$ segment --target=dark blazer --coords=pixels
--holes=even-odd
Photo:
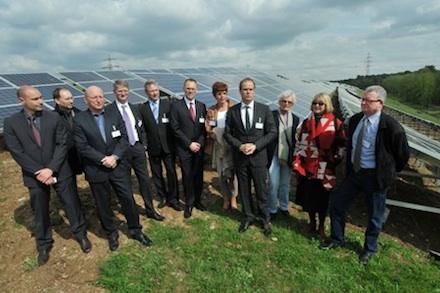
[[[242,103],[237,104],[230,108],[227,113],[226,124],[224,136],[225,140],[231,145],[234,150],[233,153],[233,161],[236,168],[250,163],[251,166],[267,166],[268,160],[266,146],[275,139],[277,133],[273,115],[267,106],[254,101],[254,109],[253,122],[250,129],[246,131],[242,122],[240,110]],[[238,148],[244,143],[254,143],[256,146],[256,150],[252,155],[248,156],[242,153]],[[262,129],[256,129],[256,123],[262,123],[263,125]]]
[[[130,103],[128,103],[129,106],[132,112],[135,119],[135,128],[137,132],[139,140],[144,146],[145,150],[147,147],[147,138],[146,134],[145,129],[143,126],[143,122],[139,109],[138,105],[134,105]],[[109,109],[113,111],[117,111],[120,113],[116,103],[116,101],[106,106],[105,109]]]
[[[71,124],[73,121],[73,116],[69,112],[64,110],[60,108],[57,103],[53,111],[59,114],[66,128],[67,132],[67,141],[68,151],[67,156],[69,165],[71,166],[72,170],[75,174],[81,174],[83,170],[82,165],[82,160],[77,151],[75,147],[73,136],[73,125]],[[73,106],[72,110],[75,114],[75,115],[81,111],[77,108]],[[70,123],[69,119],[72,119]]]
[[[150,106],[149,101],[143,104],[140,104],[139,107],[140,115],[144,125],[146,131],[148,144],[148,154],[151,156],[159,156],[162,151],[167,154],[171,153],[175,153],[175,138],[172,132],[169,121],[170,117],[169,113],[170,111],[170,102],[165,99],[161,99],[159,103],[159,120],[157,124],[155,120],[152,112]]]
[[[54,176],[60,181],[72,175],[71,170],[66,159],[67,151],[67,138],[66,129],[58,114],[44,110],[41,111],[40,123],[41,127],[40,134],[42,146],[38,146],[25,113],[23,109],[21,111],[9,117],[4,120],[4,135],[6,143],[13,157],[22,168],[24,185],[28,187],[37,187],[39,182],[34,174],[37,171],[44,168],[49,168],[54,172]]]
[[[376,172],[376,183],[375,190],[382,190],[388,187],[394,182],[398,172],[402,171],[407,164],[410,155],[410,151],[405,131],[398,121],[386,114],[382,112],[380,118],[376,140],[375,150]],[[363,118],[364,114],[361,112],[350,117],[348,126],[349,130],[347,154],[346,158],[347,175],[353,168],[351,161],[352,145],[352,136],[359,122]]]
[[[110,179],[110,176],[121,177],[126,176],[129,171],[129,166],[125,154],[129,146],[127,134],[124,122],[118,110],[114,110],[110,108],[105,108],[104,113],[105,123],[106,143],[102,137],[94,117],[90,110],[82,111],[75,116],[73,126],[73,132],[76,147],[83,159],[86,180],[93,183],[104,182]],[[101,161],[105,156],[114,155],[119,156],[118,164],[115,169],[110,169],[103,166]],[[112,132],[116,134],[112,138]]]
[[[177,155],[181,158],[185,159],[190,158],[193,154],[189,148],[189,145],[193,142],[198,142],[204,148],[206,136],[206,132],[204,119],[206,112],[206,108],[205,104],[195,100],[196,116],[195,122],[193,122],[189,111],[183,98],[182,99],[171,104],[170,109],[170,126],[176,138],[176,145]],[[199,152],[198,155],[203,155],[203,152]]]
[[[290,111],[290,118],[293,119],[292,129],[292,133],[291,134],[292,139],[291,141],[287,141],[289,148],[289,155],[288,162],[287,162],[289,166],[292,166],[293,160],[293,154],[295,149],[296,141],[296,132],[299,122],[299,117],[294,114]],[[272,112],[277,132],[276,138],[269,144],[267,148],[268,160],[268,166],[270,167],[275,150],[278,144],[279,136],[279,110],[274,110]]]

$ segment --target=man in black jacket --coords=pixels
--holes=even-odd
[[[366,196],[369,220],[365,235],[364,248],[358,260],[362,263],[366,264],[378,249],[378,244],[377,240],[383,225],[387,190],[394,181],[397,173],[405,167],[409,158],[409,147],[404,129],[395,119],[382,112],[387,93],[381,86],[370,86],[365,91],[361,101],[362,112],[351,117],[349,122],[347,164],[347,175],[330,201],[331,235],[331,241],[322,245],[321,249],[327,250],[344,245],[345,214],[354,198],[362,191]]]
[[[73,99],[72,94],[67,88],[63,87],[57,87],[53,92],[53,98],[56,103],[54,111],[60,115],[65,126],[67,131],[67,143],[68,151],[67,156],[68,162],[71,168],[73,173],[78,175],[82,173],[82,165],[80,156],[79,156],[75,146],[72,131],[73,123],[73,119],[80,110],[73,106]]]

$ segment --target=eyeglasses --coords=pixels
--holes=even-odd
[[[293,102],[291,101],[285,100],[281,100],[280,103],[293,104]]]
[[[361,104],[362,102],[371,103],[382,101],[378,99],[368,99],[362,98],[361,100]]]
[[[323,106],[324,104],[324,102],[319,101],[316,101],[312,102],[312,105],[316,105]]]

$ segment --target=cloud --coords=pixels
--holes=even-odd
[[[5,73],[29,71],[78,70],[98,70],[106,65],[104,60],[109,57],[114,58],[114,63],[126,69],[145,68],[209,67],[214,66],[250,67],[276,73],[280,72],[303,78],[320,79],[346,78],[365,73],[367,54],[371,53],[371,73],[405,70],[415,70],[426,65],[439,65],[437,55],[440,40],[439,1],[395,0],[382,1],[320,0],[276,0],[272,1],[254,0],[189,0],[185,1],[131,0],[60,1],[46,0],[24,0],[18,1],[0,0],[0,59],[0,71]]]

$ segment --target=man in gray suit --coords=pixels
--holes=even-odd
[[[23,107],[21,111],[5,119],[4,126],[4,137],[12,156],[21,167],[25,186],[29,188],[31,206],[35,214],[35,223],[36,229],[35,233],[38,252],[38,265],[44,265],[49,260],[49,253],[53,246],[53,242],[49,211],[50,193],[50,186],[54,187],[62,203],[74,234],[80,245],[83,252],[87,253],[91,251],[91,244],[86,235],[86,224],[78,196],[74,188],[74,183],[71,170],[66,159],[67,153],[67,138],[66,129],[58,114],[43,109],[43,99],[40,91],[31,86],[23,85],[17,91],[18,98]]]
[[[254,221],[255,217],[251,192],[251,180],[253,181],[258,205],[258,213],[263,227],[264,235],[269,236],[272,232],[269,225],[270,219],[267,185],[267,169],[268,161],[266,149],[268,145],[276,136],[277,132],[272,113],[267,106],[254,101],[255,84],[253,80],[249,78],[245,78],[239,83],[239,88],[242,99],[241,103],[235,105],[228,110],[227,114],[224,138],[232,147],[233,151],[233,162],[237,175],[239,186],[239,192],[245,216],[245,220],[241,224],[239,228],[239,232],[245,232]]]
[[[165,217],[156,212],[153,206],[153,195],[150,178],[148,174],[146,153],[147,147],[147,138],[146,134],[138,107],[128,102],[129,98],[129,85],[127,81],[123,80],[116,80],[113,85],[116,98],[114,102],[106,107],[106,109],[118,110],[114,113],[120,112],[123,118],[126,127],[130,145],[127,152],[127,158],[138,180],[140,193],[144,201],[146,213],[147,217],[159,221],[163,221]]]
[[[76,147],[83,159],[85,177],[89,184],[95,200],[101,225],[108,237],[110,250],[114,251],[119,247],[117,227],[113,221],[114,215],[111,205],[110,185],[114,189],[122,208],[122,212],[127,220],[128,231],[131,237],[146,246],[151,246],[152,242],[142,231],[142,227],[139,222],[139,212],[133,197],[130,173],[130,166],[126,157],[126,153],[129,146],[126,128],[121,116],[116,110],[104,109],[104,97],[102,89],[96,86],[91,86],[86,89],[84,99],[88,106],[88,110],[79,113],[75,116],[73,126],[73,133]]]

